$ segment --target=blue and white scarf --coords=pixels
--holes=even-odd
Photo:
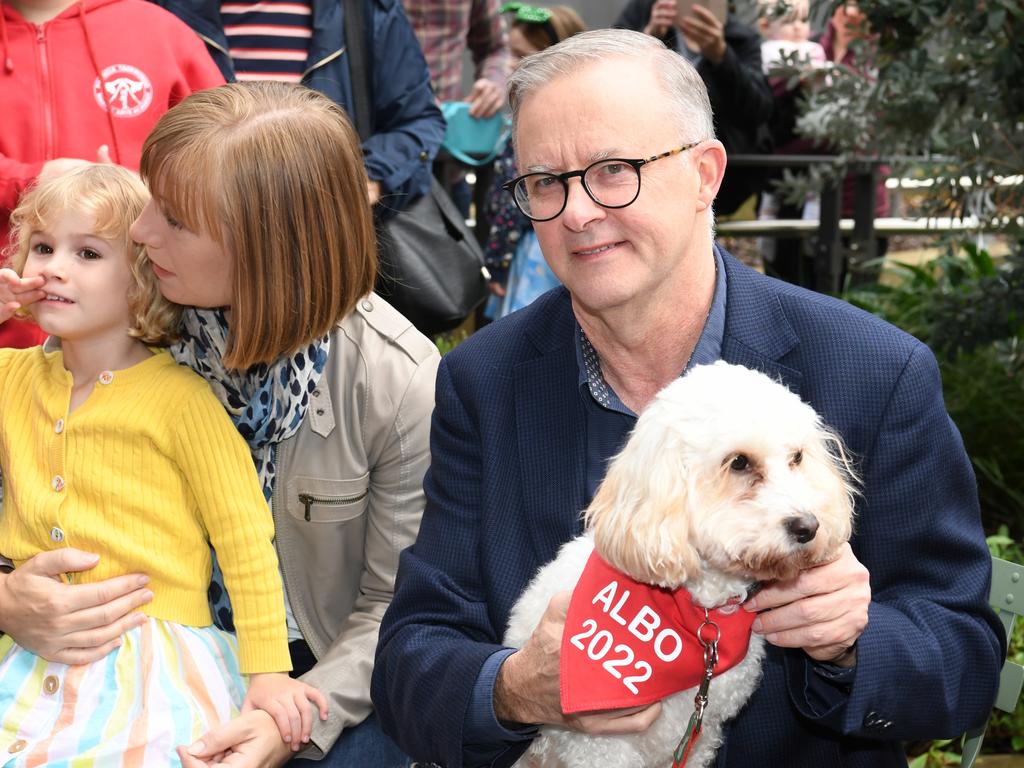
[[[257,364],[243,371],[225,368],[223,359],[229,327],[223,310],[189,309],[183,313],[181,340],[169,349],[177,363],[190,367],[207,381],[248,444],[268,503],[273,493],[276,472],[274,449],[276,445],[294,434],[301,424],[309,404],[310,395],[319,383],[330,349],[330,336],[326,335],[311,342],[289,356],[284,356],[270,364]],[[224,630],[234,631],[230,606],[218,563],[215,558],[209,593],[215,623]]]

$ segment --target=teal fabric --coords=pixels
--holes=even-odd
[[[447,123],[447,127],[442,146],[448,153],[461,162],[473,166],[480,166],[490,163],[504,148],[510,136],[510,121],[503,113],[497,113],[487,118],[476,118],[471,116],[469,112],[470,105],[465,102],[445,102],[441,105],[443,115]]]

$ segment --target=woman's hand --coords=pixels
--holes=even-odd
[[[227,766],[231,768],[280,768],[293,754],[289,745],[282,740],[273,718],[263,710],[256,709],[245,713],[230,721],[214,727],[189,747],[180,746],[176,748],[184,768],[213,768],[217,766]]]
[[[311,685],[290,677],[285,673],[253,674],[250,679],[250,686],[242,706],[242,714],[255,709],[264,710],[273,717],[284,742],[288,743],[293,751],[298,751],[302,745],[308,743],[313,725],[313,703],[317,706],[322,721],[327,719],[327,700],[321,692]]]
[[[0,272],[0,323],[8,320],[19,309],[43,298],[46,294],[40,289],[46,280],[41,276],[22,278],[13,269],[3,268]]]
[[[64,582],[63,574],[90,570],[100,561],[98,556],[72,548],[41,552],[10,573],[0,575],[0,629],[9,635],[20,645],[49,661],[70,664],[85,664],[102,658],[120,645],[122,634],[146,621],[145,615],[135,611],[153,598],[152,592],[147,589],[148,577],[140,574],[124,575],[93,584],[71,585]]]

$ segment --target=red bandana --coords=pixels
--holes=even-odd
[[[608,565],[595,551],[591,556],[573,593],[561,645],[561,703],[564,713],[622,708],[647,704],[699,684],[703,674],[703,647],[695,634],[704,619],[704,609],[694,604],[689,593],[684,588],[673,591],[637,582]],[[721,630],[715,674],[720,674],[745,658],[755,614],[733,606],[727,614],[718,609],[710,610],[710,618]],[[713,639],[705,629],[705,640]]]

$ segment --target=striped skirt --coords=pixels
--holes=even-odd
[[[122,636],[123,645],[93,664],[71,666],[46,661],[2,636],[0,640],[0,764],[5,768],[37,766],[100,767],[181,766],[175,747],[190,744],[214,725],[237,715],[247,686],[238,669],[238,648],[234,636],[212,627],[196,628],[152,618],[148,622]]]

